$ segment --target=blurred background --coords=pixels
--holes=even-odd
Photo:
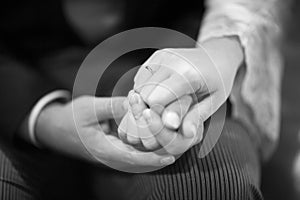
[[[300,89],[299,85],[300,77],[300,2],[296,0],[291,3],[289,20],[285,24],[285,35],[282,50],[285,60],[285,65],[282,89],[282,113],[281,132],[281,136],[278,148],[270,162],[267,163],[263,168],[263,190],[265,199],[288,199],[293,200],[300,199],[300,182],[296,181],[297,177],[294,166],[295,159],[299,156],[300,146]],[[299,179],[299,168],[298,170],[298,181]]]
[[[0,8],[0,47],[1,63],[8,64],[4,61],[9,57],[22,62],[25,66],[38,66],[38,70],[45,75],[45,79],[54,80],[54,85],[58,85],[71,90],[77,70],[84,58],[91,49],[103,39],[126,29],[145,26],[157,26],[166,27],[180,31],[194,38],[197,36],[204,8],[200,1],[195,0],[184,4],[177,0],[172,1],[173,8],[166,11],[169,1],[162,3],[158,0],[143,2],[136,0],[129,1],[115,0],[103,0],[101,4],[94,4],[93,0],[83,3],[79,0],[53,1],[40,1],[36,0],[24,1],[12,0],[2,4]],[[271,160],[263,165],[262,176],[262,190],[266,200],[300,200],[300,168],[296,174],[295,163],[296,159],[300,154],[300,6],[300,1],[293,0],[288,11],[288,19],[284,25],[284,34],[282,50],[285,62],[282,91],[282,109],[281,138],[276,151]],[[121,175],[114,176],[114,171],[107,169],[99,169],[71,159],[48,152],[48,158],[41,157],[32,147],[22,143],[19,150],[28,151],[39,159],[40,171],[34,171],[33,177],[45,177],[39,183],[44,199],[118,199],[118,195],[122,194],[122,185],[131,184],[123,180]],[[105,73],[100,82],[109,84],[102,85],[98,92],[99,95],[110,95],[113,87],[119,77],[133,66],[141,64],[154,50],[148,49],[140,51],[136,51],[123,56],[116,60]],[[29,168],[38,164],[22,156],[21,159]],[[0,112],[9,115],[15,114],[8,108],[1,108]],[[0,117],[1,124],[9,124],[4,117]],[[18,112],[17,105],[14,112]],[[123,175],[128,178],[128,173]],[[86,10],[90,12],[81,12]],[[8,94],[4,93],[3,97]]]

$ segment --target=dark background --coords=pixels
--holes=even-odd
[[[278,148],[270,162],[263,167],[263,191],[266,199],[281,200],[285,199],[292,200],[300,200],[300,186],[298,182],[298,190],[296,190],[294,182],[293,165],[294,160],[300,151],[300,137],[299,139],[300,131],[300,1],[295,0],[290,9],[290,18],[285,25],[286,27],[286,35],[284,39],[282,51],[285,59],[285,65],[282,92],[282,113],[281,132],[281,136]]]
[[[296,185],[293,171],[293,167],[296,156],[300,153],[300,52],[300,1],[294,0],[288,10],[289,18],[284,25],[284,32],[285,34],[282,47],[282,51],[285,61],[282,92],[282,111],[281,136],[278,148],[270,161],[263,165],[262,178],[262,190],[266,200],[300,200],[300,185]],[[18,47],[29,45],[21,43],[28,40],[23,37],[30,36],[31,41],[36,41],[37,37],[44,35],[37,32],[32,32],[20,33],[16,36],[10,35],[11,27],[18,27],[18,16],[23,16],[31,22],[26,13],[22,13],[20,10],[32,9],[25,2],[12,0],[7,6],[13,6],[17,2],[19,6],[15,8],[13,12],[9,11],[5,12],[6,8],[4,4],[0,6],[1,14],[11,18],[10,22],[6,20],[0,22],[1,36],[10,37],[14,37],[13,43],[6,43],[9,41],[1,41],[0,53],[5,52],[18,52],[14,55],[19,59],[26,59],[26,63],[40,65],[41,71],[51,68],[56,68],[53,73],[53,77],[60,76],[61,82],[56,84],[64,84],[67,88],[73,83],[64,79],[66,73],[69,76],[75,76],[76,70],[70,70],[64,66],[70,66],[79,65],[82,60],[88,51],[88,49],[69,48],[62,51],[57,51],[49,56],[48,52],[39,51],[43,46],[47,46],[49,51],[55,50],[67,45],[84,46],[84,42],[79,40],[76,35],[70,33],[70,27],[65,26],[66,22],[60,20],[60,13],[53,15],[52,24],[50,22],[50,28],[48,26],[42,27],[47,32],[53,26],[59,26],[64,33],[54,32],[51,36],[62,41],[57,43],[50,40],[50,42],[45,39],[43,43],[39,42],[29,42],[33,53],[28,55]],[[41,187],[44,192],[44,199],[107,199],[107,192],[111,194],[111,198],[118,199],[118,195],[122,193],[122,185],[129,183],[123,181],[122,176],[115,176],[111,170],[100,170],[93,166],[88,166],[84,163],[79,163],[71,159],[54,155],[52,163],[50,158],[48,162],[52,164],[44,168],[50,172],[43,179]],[[141,21],[146,20],[149,25],[164,25],[169,21],[173,21],[173,24],[167,24],[170,27],[186,33],[194,37],[200,21],[194,19],[189,15],[172,18],[175,14],[165,17],[166,22],[162,22],[158,24],[153,23],[147,16],[151,15],[151,9],[142,9],[136,16],[132,15],[129,21],[135,21],[135,18],[140,18]],[[191,13],[195,13],[195,10],[201,9],[201,5],[194,3],[186,7],[192,7]],[[46,13],[35,13],[41,22],[48,19],[43,18]],[[140,60],[134,62],[139,65],[149,52],[143,52]],[[58,5],[54,2],[46,6],[46,11]],[[41,8],[45,7],[43,1],[29,1],[38,4]],[[102,92],[109,95],[109,84]],[[126,12],[133,12],[135,6],[131,6]],[[134,5],[138,1],[132,1],[130,5]],[[31,56],[38,55],[39,59]],[[116,73],[113,69],[109,73]],[[201,13],[196,16],[201,18]],[[126,59],[121,62],[127,63]],[[93,186],[89,184],[92,180]],[[128,65],[133,65],[130,61]],[[108,80],[102,80],[104,83]],[[113,86],[113,80],[110,81]]]

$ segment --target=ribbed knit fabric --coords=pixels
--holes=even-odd
[[[197,155],[199,151],[199,145],[194,147],[182,156],[172,165],[161,170],[151,173],[136,175],[136,181],[133,186],[128,195],[132,197],[131,199],[164,200],[242,200],[259,200],[263,199],[260,190],[260,168],[257,154],[253,145],[244,129],[235,122],[227,121],[221,137],[212,152],[203,159],[199,159]]]
[[[109,190],[118,191],[119,195],[118,200],[144,200],[220,200],[259,200],[263,199],[260,191],[260,168],[258,156],[256,149],[244,128],[239,125],[239,123],[227,120],[222,134],[218,142],[214,148],[205,158],[199,159],[197,155],[198,154],[200,145],[194,147],[183,155],[172,165],[164,168],[158,171],[142,174],[129,174],[113,171],[102,172],[110,179],[116,179],[116,185],[111,183],[109,187],[113,187],[116,189],[108,188],[102,190]],[[26,164],[27,168],[32,168],[32,172],[27,175],[25,168],[15,167],[7,157],[0,151],[0,200],[21,200],[30,199],[30,195],[35,196],[33,192],[28,189],[29,185],[24,183],[22,176],[32,180],[32,173],[38,173],[35,178],[45,179],[45,176],[37,176],[39,174],[32,166]],[[82,190],[84,196],[88,195],[89,191]],[[103,178],[99,177],[100,182],[105,181]],[[116,188],[122,187],[122,192]],[[49,190],[56,190],[53,186]],[[79,176],[75,172],[74,176]],[[49,171],[44,169],[46,173]],[[39,188],[31,188],[35,190]],[[37,193],[40,191],[33,191]]]
[[[11,162],[4,153],[0,150],[0,199],[3,200],[26,200],[33,199],[29,188],[22,178],[19,173],[12,164]]]

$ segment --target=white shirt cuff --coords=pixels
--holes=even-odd
[[[69,91],[65,90],[56,90],[46,95],[39,100],[35,105],[31,111],[30,115],[29,116],[28,124],[29,134],[29,138],[32,144],[34,144],[36,147],[40,147],[40,145],[37,140],[36,137],[35,132],[35,128],[38,116],[45,107],[46,106],[51,103],[57,100],[62,100],[67,101],[71,99],[71,94]]]

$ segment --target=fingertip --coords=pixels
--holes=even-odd
[[[128,98],[129,98],[136,92],[134,90],[130,90],[128,93]]]
[[[151,110],[149,109],[145,109],[143,112],[143,116],[147,122],[150,122],[151,120]]]
[[[132,144],[136,145],[134,144],[139,144],[140,143],[140,139],[129,134],[128,133],[127,138],[128,143]]]
[[[162,165],[169,165],[174,163],[175,161],[175,157],[174,156],[171,156],[161,159],[161,161],[160,161]]]
[[[197,133],[197,129],[196,125],[192,124],[190,127],[190,129],[185,135],[185,136],[190,138],[195,137]]]
[[[132,106],[136,105],[134,104],[139,104],[140,102],[140,95],[136,93],[133,93],[129,98],[129,104]]]
[[[157,86],[148,96],[146,100],[149,106],[154,105],[159,103],[159,96],[160,96],[162,95],[157,95],[158,92],[157,91],[159,86]],[[162,94],[161,92],[160,94]]]
[[[140,93],[139,93],[144,102],[146,102],[149,106],[150,104],[148,100],[149,95],[154,88],[155,88],[155,84],[153,83],[150,83],[143,85],[140,91]]]
[[[165,126],[167,127],[175,130],[178,129],[181,123],[181,121],[177,113],[172,111],[167,111],[163,113],[162,120]]]
[[[126,101],[126,97],[113,97],[112,99],[111,97],[111,102],[108,106],[110,107],[106,107],[106,110],[104,110],[108,113],[110,113],[111,117],[115,118],[119,118],[123,117],[126,113],[128,109],[128,106],[126,105],[127,99]]]
[[[143,116],[146,121],[146,122],[149,126],[149,127],[152,132],[155,128],[155,130],[158,129],[154,127],[157,127],[159,124],[159,126],[163,126],[163,124],[160,117],[156,112],[152,111],[152,109],[147,109],[143,111]]]
[[[196,136],[197,132],[197,126],[193,123],[189,121],[185,122],[184,121],[183,128],[183,135],[188,138],[191,138]]]

